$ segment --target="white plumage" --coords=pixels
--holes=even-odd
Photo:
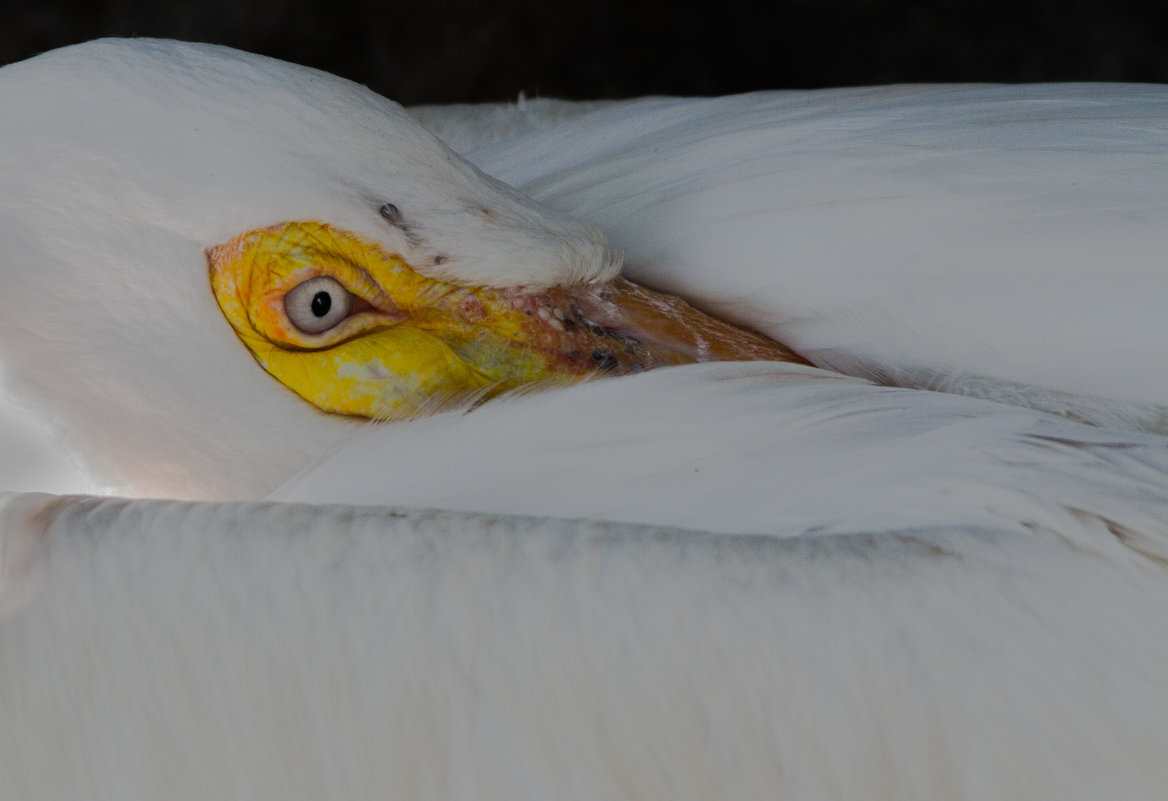
[[[1166,785],[1168,614],[1168,379],[1164,342],[1168,94],[1160,87],[927,87],[760,94],[731,98],[415,112],[481,167],[552,206],[547,212],[463,166],[391,104],[333,77],[216,48],[143,41],[91,44],[0,70],[0,101],[23,111],[0,119],[0,229],[4,234],[0,351],[11,388],[65,424],[106,480],[188,497],[257,498],[449,510],[81,500],[9,495],[0,511],[0,772],[22,798],[393,797],[428,798],[1158,798]],[[259,371],[222,320],[207,288],[203,249],[249,227],[305,217],[343,224],[391,247],[442,250],[447,278],[546,283],[610,271],[616,261],[597,234],[561,211],[601,226],[637,277],[781,339],[820,363],[901,388],[793,365],[701,364],[490,402],[473,411],[378,427],[321,416]],[[426,244],[395,241],[375,213],[388,200],[418,221]],[[483,227],[481,203],[506,210],[502,226]]]
[[[4,364],[12,390],[69,425],[69,436],[107,483],[132,491],[174,497],[255,498],[353,430],[348,420],[324,417],[292,394],[274,389],[226,326],[209,290],[206,249],[247,230],[290,220],[325,220],[421,263],[444,257],[433,269],[477,282],[549,284],[611,274],[618,265],[600,235],[580,222],[535,204],[464,163],[390,101],[334,76],[220,48],[148,40],[108,41],[66,49],[4,69],[0,90],[7,112],[0,120],[1,235],[4,242],[5,290],[0,300],[0,338],[25,346],[6,350]],[[412,238],[381,220],[377,209],[388,201],[400,208],[411,226]],[[109,356],[92,360],[90,344]]]
[[[715,312],[785,340],[817,363],[903,385],[966,383],[989,379],[1163,406],[1168,403],[1168,364],[1160,304],[1168,291],[1162,227],[1168,166],[1168,97],[1160,86],[1080,85],[999,87],[902,87],[760,94],[701,100],[650,99],[605,109],[551,130],[488,145],[467,154],[477,165],[540,199],[596,222],[626,254],[630,277],[700,300]]]

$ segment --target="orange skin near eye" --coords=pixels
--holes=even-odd
[[[470,396],[485,396],[539,382],[576,382],[599,372],[620,374],[697,361],[737,359],[804,361],[776,342],[707,317],[676,298],[655,293],[624,280],[537,292],[518,287],[505,289],[461,286],[424,277],[399,257],[354,234],[319,222],[293,222],[247,232],[208,251],[212,291],[226,318],[258,363],[280,382],[323,411],[381,419],[404,417]],[[284,296],[303,283],[320,276],[331,276],[351,294],[353,302],[348,316],[326,331],[306,334],[288,316]]]

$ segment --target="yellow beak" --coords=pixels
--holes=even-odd
[[[292,222],[243,234],[208,251],[212,290],[225,317],[259,364],[280,382],[323,411],[380,419],[399,418],[540,382],[575,382],[597,374],[621,374],[698,361],[755,360],[805,361],[780,344],[704,315],[677,298],[653,292],[625,280],[540,291],[461,286],[430,279],[413,270],[404,260],[353,234],[319,222]]]

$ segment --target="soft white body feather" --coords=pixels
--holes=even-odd
[[[561,106],[416,111],[482,168],[551,204],[546,212],[458,162],[394,105],[333,77],[216,48],[113,41],[0,70],[0,97],[25,113],[0,117],[0,229],[5,239],[0,351],[11,390],[65,424],[106,480],[189,497],[259,498],[447,510],[121,501],[13,495],[0,509],[0,774],[17,798],[707,798],[1161,798],[1167,785],[1168,475],[1166,328],[1168,218],[1168,92],[1161,87],[917,87]],[[573,212],[608,231],[634,275],[789,342],[820,363],[907,389],[787,364],[700,365],[496,400],[469,412],[380,427],[327,418],[258,371],[218,314],[207,287],[204,248],[250,227],[293,218],[329,219],[393,247],[413,247],[376,218],[381,201],[400,203],[453,276],[502,283],[608,275],[618,262],[593,230],[558,213]],[[481,203],[506,211],[504,226],[484,227]],[[1009,403],[913,389],[936,386]],[[78,107],[95,122],[77,131]]]
[[[1168,440],[1160,436],[1106,430],[1003,404],[930,392],[882,387],[795,365],[734,363],[697,365],[493,403],[465,415],[442,414],[402,426],[371,427],[332,458],[284,485],[271,498],[319,503],[382,504],[659,524],[724,533],[759,533],[794,536],[952,526],[999,528],[1017,533],[1047,527],[1084,546],[1112,526],[1168,545]],[[1162,543],[1152,551],[1168,557]]]
[[[582,522],[331,507],[105,501],[19,496],[2,508],[2,523],[31,518],[33,542],[23,542],[23,610],[4,622],[0,642],[0,769],[11,797],[141,799],[380,797],[420,799],[697,799],[1161,798],[1165,787],[1168,701],[1162,667],[1168,655],[1168,587],[1162,567],[1112,542],[1100,551],[1072,547],[1055,533],[933,529],[802,538],[738,537]]]
[[[1168,350],[1162,312],[1168,285],[1164,230],[1168,214],[1168,95],[1161,86],[1074,85],[897,87],[766,93],[711,99],[645,99],[598,110],[556,127],[485,144],[466,155],[484,170],[550,204],[596,223],[626,255],[626,273],[791,344],[818,364],[900,385],[968,388],[979,394],[994,394],[984,378],[1162,406],[1168,405]],[[1000,391],[1016,400],[1020,394],[1008,385]]]

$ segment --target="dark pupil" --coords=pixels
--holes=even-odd
[[[332,305],[331,296],[327,291],[320,291],[315,294],[311,303],[311,308],[312,312],[316,317],[321,318],[326,316],[330,310]]]

